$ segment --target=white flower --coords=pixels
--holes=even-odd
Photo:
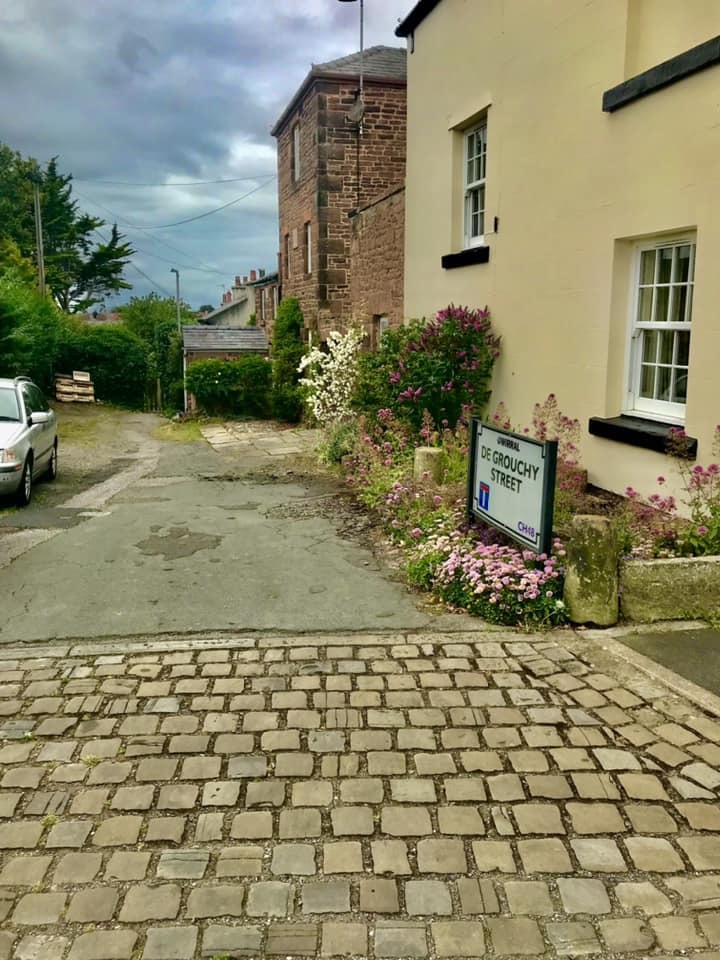
[[[556,600],[555,605],[556,609],[560,610],[565,608],[565,604],[564,601],[560,600]]]
[[[300,361],[298,372],[307,374],[298,381],[306,388],[305,402],[312,414],[321,426],[327,426],[350,417],[352,396],[356,377],[359,350],[365,335],[359,330],[350,330],[346,335],[334,330],[327,336],[327,352],[314,348]]]

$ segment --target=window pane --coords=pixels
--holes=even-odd
[[[662,248],[658,251],[659,259],[658,283],[669,283],[671,280],[673,253],[674,248],[670,247],[668,248]]]
[[[675,369],[675,380],[673,394],[673,402],[686,403],[687,384],[688,371],[685,369]]]
[[[677,341],[677,350],[676,363],[683,366],[687,366],[689,362],[689,353],[690,333],[688,332],[680,331],[676,333]]]
[[[672,364],[673,360],[674,338],[674,333],[670,331],[659,332],[659,351],[658,362],[665,364]]]
[[[674,286],[672,289],[673,294],[671,303],[670,318],[670,322],[684,322],[688,288],[685,286]]]
[[[656,253],[655,250],[647,250],[642,252],[641,257],[640,284],[651,284],[654,282],[655,260]]]
[[[684,245],[677,248],[676,281],[686,283],[690,278],[689,274],[690,268],[690,255],[691,249],[690,245]]]
[[[652,312],[653,290],[652,286],[639,289],[638,320],[639,323],[651,322],[652,318]]]
[[[647,398],[654,398],[654,381],[656,367],[648,365],[643,365],[641,369],[641,373],[640,396]]]
[[[672,368],[668,367],[657,367],[657,377],[656,398],[665,401],[671,401],[671,380]]]
[[[644,330],[642,336],[643,340],[642,359],[643,363],[655,363],[657,358],[657,353],[658,341],[660,336],[659,332],[650,330]]]
[[[666,322],[668,318],[668,310],[670,295],[670,287],[657,287],[655,293],[655,312],[654,321],[660,323]]]

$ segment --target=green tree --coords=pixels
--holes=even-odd
[[[279,305],[274,330],[272,345],[273,369],[273,408],[275,416],[286,421],[295,422],[300,419],[302,411],[301,389],[298,384],[299,376],[298,367],[304,351],[302,336],[304,320],[297,298],[284,298]]]
[[[108,237],[102,231],[107,222],[82,212],[72,196],[72,175],[59,173],[56,157],[49,161],[44,170],[32,159],[24,158],[5,144],[0,144],[0,265],[12,265],[12,248],[2,241],[15,243],[19,256],[30,261],[36,261],[36,252],[31,175],[39,175],[46,276],[47,286],[58,306],[66,313],[84,312],[107,296],[132,286],[123,279],[123,271],[134,252],[113,224]]]
[[[162,298],[153,292],[143,297],[132,297],[128,304],[118,309],[124,326],[145,342],[148,350],[147,391],[152,405],[161,408],[172,406],[178,407],[182,405],[182,339],[177,329],[176,306],[174,298]],[[194,314],[187,304],[181,303],[180,316],[182,325],[195,321]]]
[[[27,282],[20,268],[14,267],[3,270],[0,266],[0,376],[29,376],[47,391],[51,388],[62,330],[62,316],[56,306],[49,299],[41,297],[32,284]]]

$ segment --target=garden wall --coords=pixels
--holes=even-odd
[[[636,560],[621,564],[619,573],[620,593],[620,612],[625,619],[640,622],[681,619],[717,619],[720,615],[720,556],[677,558],[642,561]]]

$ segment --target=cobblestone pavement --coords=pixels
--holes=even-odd
[[[217,451],[245,452],[265,458],[276,458],[299,454],[314,450],[320,432],[303,428],[291,429],[281,429],[273,428],[263,421],[248,421],[246,422],[228,422],[224,424],[211,424],[201,427],[202,436]]]
[[[569,652],[570,634],[529,638],[491,632],[474,634],[212,639],[68,645],[2,651],[0,675],[0,958],[51,960],[175,960],[236,957],[464,958],[469,957],[720,957],[720,723],[643,675],[625,685]]]

